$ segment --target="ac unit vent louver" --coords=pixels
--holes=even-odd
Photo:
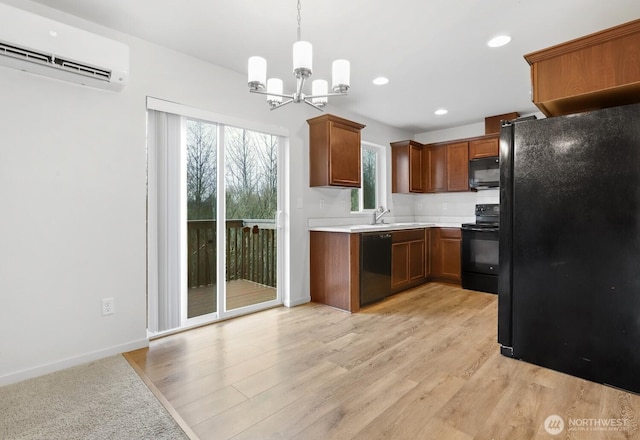
[[[56,65],[63,67],[62,68],[74,71],[79,74],[85,75],[91,77],[104,80],[109,81],[111,77],[111,72],[104,70],[66,60],[60,58],[56,58],[53,60]]]
[[[127,84],[129,77],[129,49],[126,44],[19,9],[0,3],[0,15],[2,23],[0,27],[0,65],[98,88],[119,91]]]
[[[52,62],[52,57],[45,54],[35,52],[15,46],[13,46],[0,42],[0,53],[4,55],[9,56],[16,58],[44,64],[48,64]]]
[[[111,72],[86,65],[39,53],[15,46],[8,45],[0,42],[0,54],[40,64],[47,65],[51,67],[72,71],[72,72],[105,81],[109,81],[111,77]]]

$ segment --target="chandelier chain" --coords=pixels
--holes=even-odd
[[[301,5],[300,0],[298,0],[297,3],[297,41],[301,41]]]

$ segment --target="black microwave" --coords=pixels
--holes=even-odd
[[[496,157],[489,157],[469,160],[469,185],[471,189],[479,190],[482,189],[491,189],[499,187],[499,179],[500,175],[499,168],[499,157],[495,156]]]

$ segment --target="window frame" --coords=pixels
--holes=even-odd
[[[352,210],[351,201],[350,196],[350,213],[354,215],[371,214],[380,206],[386,206],[387,198],[386,182],[387,154],[387,149],[381,145],[365,141],[361,141],[360,149],[361,159],[362,160],[364,150],[374,151],[376,155],[375,189],[376,195],[374,209],[363,209],[363,202],[364,196],[362,187],[364,180],[364,168],[361,162],[361,187],[351,189],[358,191],[358,210]]]

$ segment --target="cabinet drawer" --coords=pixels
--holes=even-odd
[[[402,242],[420,240],[424,240],[424,229],[413,229],[409,230],[394,231],[392,234],[392,243],[398,243]]]
[[[450,238],[461,239],[461,230],[458,228],[440,228],[440,237],[443,238]]]

